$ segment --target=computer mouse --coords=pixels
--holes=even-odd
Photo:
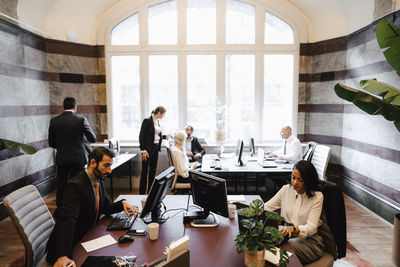
[[[128,235],[125,234],[125,235],[120,236],[118,240],[118,241],[121,245],[123,243],[133,242],[134,240],[134,238],[132,236]]]

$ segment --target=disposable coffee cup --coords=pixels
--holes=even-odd
[[[230,219],[234,219],[235,217],[236,205],[232,204],[228,204],[229,216]]]
[[[144,198],[141,200],[142,210],[143,210],[146,202],[146,198]]]
[[[150,223],[149,225],[148,223],[148,228],[149,236],[150,240],[156,240],[158,239],[159,229],[159,224],[157,223]]]

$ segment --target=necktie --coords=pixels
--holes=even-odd
[[[99,204],[100,200],[99,191],[99,184],[97,183],[95,183],[96,195],[96,204],[97,202],[96,216],[94,222],[95,225],[99,214]]]
[[[284,147],[284,155],[286,155],[286,148],[287,140],[285,140]]]

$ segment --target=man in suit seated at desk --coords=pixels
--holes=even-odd
[[[119,212],[123,210],[130,216],[137,212],[134,206],[130,204],[125,200],[121,200],[117,202],[111,202],[107,195],[104,180],[107,174],[111,173],[111,166],[115,153],[104,147],[96,147],[89,155],[89,164],[86,169],[70,180],[65,189],[63,196],[63,200],[55,218],[56,223],[47,244],[47,261],[57,267],[75,266],[75,262],[72,259],[72,252],[73,248],[81,239],[97,222],[101,214],[110,214]]]
[[[193,127],[189,125],[185,127],[185,132],[187,136],[186,141],[185,147],[186,149],[186,153],[188,158],[190,162],[196,161],[200,162],[202,157],[205,153],[204,149],[200,144],[198,140],[198,138],[193,136]]]
[[[284,142],[283,146],[278,150],[274,152],[269,152],[266,154],[270,157],[273,157],[278,159],[290,161],[291,163],[295,163],[300,160],[301,160],[301,154],[302,152],[300,140],[292,135],[292,130],[290,126],[284,126],[281,130],[280,134]]]

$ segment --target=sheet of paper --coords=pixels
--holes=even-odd
[[[115,244],[118,242],[109,234],[86,242],[81,243],[87,252],[90,252],[104,247],[109,246],[113,244]]]
[[[243,195],[228,195],[227,198],[228,202],[246,202],[245,196]]]
[[[277,266],[279,266],[279,261],[280,257],[279,248],[277,248],[277,252],[275,256],[272,252],[271,252],[267,250],[265,252],[265,260]],[[287,252],[289,257],[293,254],[289,251]]]

